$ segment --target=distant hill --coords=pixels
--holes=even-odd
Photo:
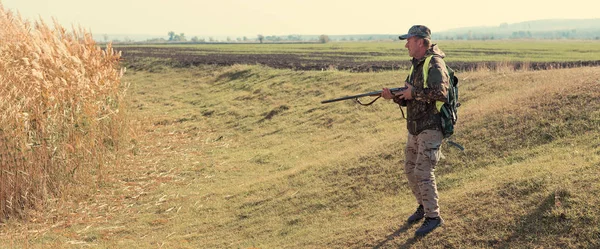
[[[596,19],[552,19],[528,21],[513,24],[503,23],[498,26],[484,26],[468,27],[453,29],[432,34],[433,39],[498,39],[520,39],[524,38],[539,39],[600,39],[600,18]]]
[[[480,40],[503,39],[588,39],[600,40],[600,18],[595,19],[554,19],[538,20],[515,23],[511,24],[507,23],[503,23],[496,26],[485,26],[465,27],[438,32],[434,31],[432,35],[432,39],[437,40]],[[370,34],[368,35],[336,35],[328,36],[334,41],[389,40],[397,40],[398,34]]]

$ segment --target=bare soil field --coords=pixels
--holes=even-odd
[[[356,61],[356,57],[376,57],[390,54],[375,52],[358,52],[334,51],[325,53],[321,52],[309,52],[305,54],[283,53],[220,53],[216,50],[213,51],[182,47],[139,47],[129,46],[117,48],[122,51],[125,63],[132,69],[143,69],[148,59],[161,60],[163,64],[175,67],[186,67],[202,65],[208,65],[229,66],[237,64],[253,65],[258,64],[280,69],[309,70],[325,70],[334,69],[353,72],[373,72],[398,69],[407,69],[411,66],[409,60],[402,57],[395,60]],[[540,70],[594,66],[600,66],[600,60],[583,61],[543,62],[526,62],[514,61],[509,63],[496,61],[482,62],[472,62],[448,61],[449,66],[460,71],[467,71],[479,69],[483,67],[494,70],[500,67],[510,67],[515,69]]]

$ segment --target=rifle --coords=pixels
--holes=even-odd
[[[380,91],[375,91],[356,95],[348,96],[332,99],[321,101],[322,104],[340,101],[344,100],[353,99],[358,103],[363,106],[367,106],[372,104],[380,98],[383,91],[384,90],[378,90]],[[366,97],[368,96],[377,96],[377,98],[366,104],[362,103],[359,99],[361,97]],[[464,151],[464,147],[461,145],[457,143],[450,140],[446,140],[448,144],[454,146],[460,150],[460,151]],[[406,89],[408,87],[402,87],[398,88],[391,88],[390,90],[393,95],[396,92],[402,91]],[[401,107],[400,109],[402,112],[402,116],[405,118],[404,112]]]
[[[380,98],[383,91],[384,90],[378,90],[380,91],[375,91],[356,95],[348,96],[332,99],[321,101],[322,104],[340,101],[344,100],[353,99],[358,103],[363,106],[367,106],[372,104]],[[377,96],[377,98],[366,104],[363,103],[358,99],[362,97],[366,97],[368,96],[373,96],[371,97]],[[402,91],[406,89],[408,87],[402,87],[398,88],[391,88],[390,90],[393,95],[396,92]]]

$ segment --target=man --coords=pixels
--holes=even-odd
[[[407,106],[407,127],[409,132],[405,152],[405,160],[404,171],[407,176],[410,187],[419,205],[415,213],[408,218],[407,222],[413,223],[425,218],[421,227],[415,231],[415,236],[423,236],[432,231],[443,223],[438,206],[438,195],[434,173],[434,169],[440,157],[440,147],[443,138],[440,113],[436,106],[436,101],[446,102],[446,98],[449,85],[449,78],[444,59],[445,55],[435,44],[431,44],[431,34],[430,29],[422,25],[415,25],[410,28],[407,34],[399,36],[399,40],[406,40],[406,47],[410,55],[413,68],[405,83],[407,89],[392,94],[388,88],[383,89],[382,97],[386,99],[392,99],[401,106]],[[428,63],[427,76],[424,75],[423,67],[429,56],[433,56]]]

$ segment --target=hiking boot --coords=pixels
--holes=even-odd
[[[443,224],[443,220],[441,217],[437,217],[433,218],[426,217],[424,222],[420,228],[416,230],[415,235],[416,236],[423,236],[434,230],[434,229]]]
[[[408,218],[407,222],[409,223],[413,223],[418,221],[423,218],[425,214],[423,205],[419,205],[416,211]]]

